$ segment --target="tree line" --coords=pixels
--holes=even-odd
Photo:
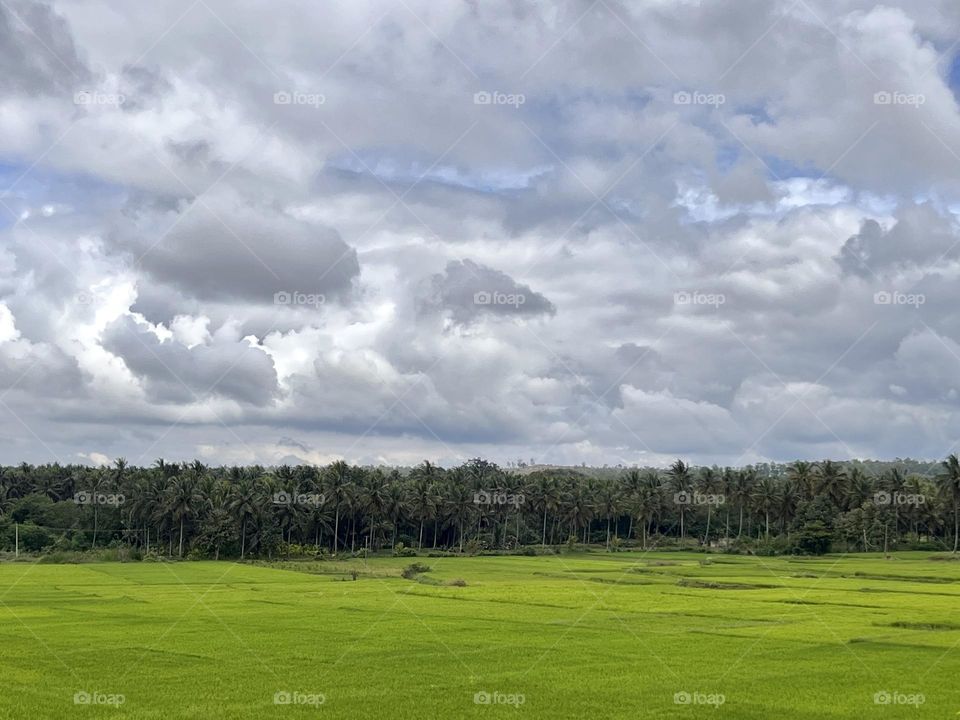
[[[798,461],[784,466],[694,467],[679,459],[666,469],[622,468],[594,475],[587,468],[507,469],[477,457],[451,469],[425,462],[411,469],[361,467],[338,461],[326,466],[210,467],[201,462],[169,463],[160,458],[151,467],[134,467],[120,457],[109,467],[52,464],[0,467],[0,547],[34,552],[122,547],[142,553],[173,556],[249,558],[291,554],[334,554],[369,552],[534,552],[577,544],[598,544],[607,548],[698,547],[767,554],[886,550],[899,547],[957,550],[960,539],[960,460],[952,454],[929,473],[910,472],[895,463],[876,473],[865,463]]]

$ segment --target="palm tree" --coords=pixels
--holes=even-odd
[[[335,516],[334,527],[334,541],[333,554],[336,555],[338,551],[340,517],[341,513],[341,505],[346,498],[352,484],[352,475],[350,466],[343,461],[334,461],[326,470],[324,475],[325,498],[333,503]]]
[[[431,477],[427,474],[418,474],[410,485],[410,498],[409,503],[412,516],[419,521],[418,550],[422,550],[423,529],[425,522],[434,518],[437,508],[437,499]]]
[[[556,511],[557,493],[557,482],[555,478],[544,472],[537,472],[528,477],[526,493],[531,499],[531,506],[542,511],[542,528],[541,544],[544,548],[546,544],[546,534],[548,515],[549,511]]]
[[[690,467],[685,464],[682,460],[678,459],[671,465],[668,471],[671,487],[675,495],[689,495],[692,489],[692,481]],[[684,528],[686,504],[685,502],[679,502],[680,516],[680,535],[682,544],[685,535],[685,526]]]
[[[765,537],[769,538],[770,520],[770,513],[776,508],[778,499],[778,490],[777,485],[773,479],[769,477],[763,477],[757,482],[756,487],[753,493],[753,498],[758,509],[764,514],[765,520]]]
[[[816,493],[816,488],[815,477],[817,468],[816,464],[805,461],[798,460],[790,465],[787,471],[788,479],[794,482],[799,491],[803,493],[806,499],[811,500]]]
[[[606,519],[606,547],[609,551],[610,541],[611,521],[619,516],[620,508],[620,496],[614,483],[609,481],[604,481],[600,486],[597,495],[596,507],[599,516]]]
[[[954,517],[954,540],[953,553],[957,553],[960,542],[960,460],[956,454],[951,454],[941,463],[943,470],[937,479],[940,483],[942,497],[952,505]]]
[[[694,482],[696,492],[705,496],[714,495],[720,482],[719,474],[716,468],[703,467]],[[712,498],[708,498],[707,507],[707,517],[706,528],[704,538],[704,544],[709,546],[709,537],[713,503]]]
[[[662,494],[658,477],[654,471],[643,476],[643,483],[630,499],[631,512],[636,518],[642,529],[642,549],[647,549],[647,538],[650,525],[662,505]]]
[[[248,523],[252,522],[257,515],[259,509],[265,504],[266,500],[260,491],[258,479],[245,474],[231,485],[228,495],[227,508],[240,527],[241,545],[241,559],[245,558]]]
[[[750,501],[755,483],[757,479],[757,474],[755,468],[750,467],[735,472],[735,480],[732,494],[738,506],[739,514],[738,531],[737,536],[738,540],[742,536],[744,513],[744,508]]]
[[[165,504],[166,510],[174,520],[179,520],[179,556],[183,557],[184,531],[184,525],[187,519],[192,518],[198,514],[205,499],[198,490],[197,477],[190,473],[170,479],[165,495]]]
[[[397,529],[405,517],[408,511],[408,507],[404,490],[398,479],[392,478],[391,482],[387,488],[385,495],[384,510],[385,515],[392,525],[392,538],[390,547],[394,548],[396,544]]]

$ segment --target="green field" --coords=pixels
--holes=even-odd
[[[265,717],[408,718],[476,717],[599,718],[752,718],[955,717],[960,709],[960,648],[960,562],[936,561],[920,553],[900,553],[893,557],[762,558],[672,553],[596,553],[544,557],[378,558],[366,561],[278,563],[274,566],[208,562],[53,565],[18,562],[0,565],[0,634],[3,687],[0,716],[20,718],[261,718]],[[399,572],[414,560],[431,565],[432,571],[406,580]],[[274,704],[277,693],[290,693],[291,704]],[[74,701],[91,693],[100,704]]]

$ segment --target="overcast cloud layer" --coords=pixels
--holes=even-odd
[[[78,1],[47,4],[7,0],[0,13],[0,461],[101,462],[120,455],[135,463],[198,457],[210,463],[459,461],[468,457],[575,464],[659,464],[678,455],[696,463],[858,457],[943,457],[960,437],[960,59],[960,6],[954,1],[769,0],[649,1],[390,0],[379,2]]]

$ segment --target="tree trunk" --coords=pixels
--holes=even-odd
[[[335,512],[335,521],[334,544],[334,555],[336,555],[338,550],[338,542],[339,520],[339,504],[336,505]]]
[[[179,536],[179,557],[183,558],[183,516],[182,514],[180,519]]]
[[[419,532],[418,547],[418,551],[422,549],[423,522],[423,521],[422,517],[420,521]]]
[[[706,527],[705,538],[705,546],[709,548],[709,536],[710,526],[712,511],[712,506],[708,504],[708,515]]]
[[[241,561],[245,556],[245,550],[246,528],[246,517],[244,516],[242,524],[241,537]]]
[[[546,506],[544,509],[542,531],[542,547],[546,547],[545,546],[547,519],[547,511]]]

